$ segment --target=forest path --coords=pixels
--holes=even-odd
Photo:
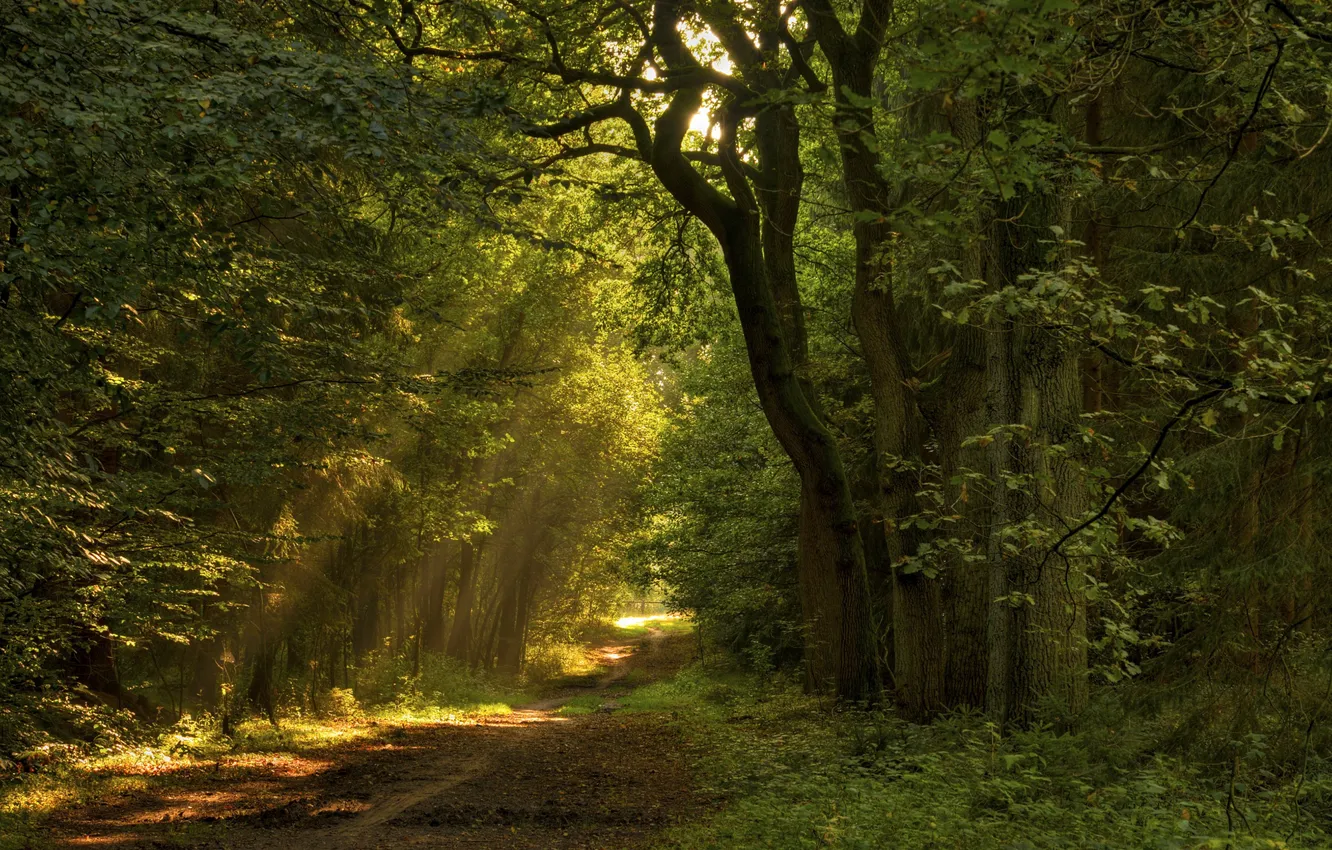
[[[319,848],[326,850],[361,848],[633,848],[698,807],[677,732],[660,713],[614,713],[615,700],[633,687],[674,673],[693,655],[690,636],[653,630],[640,641],[596,647],[608,672],[507,714],[482,717],[465,723],[424,723],[385,727],[382,735],[297,756],[258,757],[245,764],[190,769],[155,790],[68,810],[51,822],[55,847]],[[602,701],[599,710],[571,715],[558,711],[566,702],[589,694]]]

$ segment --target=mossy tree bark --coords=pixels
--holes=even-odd
[[[989,447],[992,515],[987,553],[990,564],[989,664],[987,710],[1001,724],[1026,725],[1050,702],[1071,713],[1082,709],[1087,699],[1086,601],[1080,564],[1064,553],[1052,556],[1039,531],[1054,522],[1059,528],[1085,513],[1089,506],[1088,490],[1077,460],[1056,448],[1076,443],[1082,404],[1082,389],[1077,356],[1066,341],[1049,329],[1007,317],[995,319],[988,336],[987,396],[990,423],[1007,427]],[[994,206],[984,278],[995,288],[1024,286],[1022,276],[1051,265],[1060,254],[1051,247],[1051,225],[1067,228],[1068,204],[1052,192],[1023,192]]]
[[[913,388],[914,376],[903,341],[892,282],[892,208],[900,191],[888,184],[882,174],[874,114],[874,77],[893,10],[892,0],[866,0],[853,32],[846,31],[828,0],[817,0],[809,5],[812,30],[831,67],[835,102],[834,125],[842,155],[843,184],[853,211],[856,262],[853,301],[854,326],[867,367],[874,404],[874,434],[881,533],[886,534],[886,554],[893,568],[892,611],[893,659],[897,701],[908,716],[922,721],[945,707],[945,632],[940,581],[909,561],[921,541],[902,521],[920,511],[915,495],[920,488],[918,459],[923,455],[926,430]]]

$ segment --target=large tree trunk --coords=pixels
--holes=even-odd
[[[946,647],[941,582],[912,559],[921,540],[905,528],[904,520],[919,511],[915,495],[919,490],[926,427],[911,387],[912,376],[892,287],[891,224],[892,193],[880,174],[872,106],[873,74],[879,51],[878,45],[859,45],[853,39],[826,39],[837,97],[836,127],[842,153],[843,181],[852,209],[858,213],[853,229],[857,249],[852,318],[868,371],[874,403],[875,449],[879,487],[878,500],[889,559],[893,566],[892,619],[894,674],[897,701],[908,718],[925,720],[945,706],[944,656]]]
[[[798,568],[806,640],[807,684],[849,700],[874,699],[880,690],[876,633],[871,616],[863,550],[854,504],[836,440],[817,413],[817,407],[797,372],[790,339],[796,332],[791,321],[784,322],[773,283],[780,286],[790,265],[786,243],[768,234],[775,256],[765,258],[760,209],[736,147],[735,130],[742,116],[730,111],[723,122],[720,158],[731,199],[717,191],[682,156],[681,145],[692,117],[703,104],[700,89],[685,89],[675,93],[656,123],[655,138],[642,119],[629,108],[622,112],[655,174],[671,195],[710,229],[722,246],[760,405],[775,435],[792,461],[801,481]],[[657,0],[653,37],[666,64],[675,72],[700,67],[675,27],[682,14],[678,0]],[[759,190],[769,214],[777,200],[787,217],[798,211],[798,196],[789,192],[790,178],[770,156],[761,156]],[[757,134],[783,150],[798,150],[798,127],[788,107],[774,106],[759,111],[755,117]],[[785,298],[789,320],[799,308]],[[773,222],[788,233],[795,221]]]
[[[797,568],[806,633],[806,666],[809,687],[853,700],[872,699],[879,691],[877,640],[870,608],[864,556],[854,502],[836,441],[809,402],[792,367],[782,334],[780,317],[765,276],[755,214],[733,225],[726,257],[749,354],[751,371],[763,410],[778,439],[792,459],[801,481]]]
[[[964,544],[962,551],[949,553],[941,563],[942,601],[946,638],[944,662],[945,703],[949,708],[966,707],[981,709],[985,704],[989,649],[987,631],[989,608],[987,563],[980,558],[989,529],[989,506],[985,495],[967,482],[963,472],[984,469],[985,453],[983,449],[962,447],[964,439],[985,431],[984,409],[977,391],[974,398],[961,394],[949,394],[959,401],[955,416],[948,416],[936,429],[940,446],[940,469],[946,503],[960,518],[958,524],[942,533],[957,536]],[[983,374],[972,373],[977,385],[983,381]],[[976,345],[983,349],[983,342],[977,334]],[[963,356],[963,352],[955,349],[954,357]]]
[[[893,298],[884,268],[889,260],[883,255],[885,236],[863,232],[869,225],[858,225],[856,285],[853,306],[855,325],[869,373],[875,412],[875,450],[879,488],[877,498],[883,517],[881,528],[886,537],[886,553],[893,570],[892,598],[894,678],[897,700],[906,717],[923,721],[944,707],[944,662],[945,640],[940,581],[926,574],[913,559],[920,541],[918,535],[903,527],[906,518],[919,511],[915,496],[920,488],[919,476],[923,425],[914,399],[907,390],[908,377],[903,367],[905,356],[896,343]]]
[[[1077,357],[1065,341],[1049,330],[1002,317],[989,332],[987,397],[991,403],[990,422],[1021,427],[1021,431],[999,436],[991,446],[991,487],[993,511],[988,548],[991,577],[990,656],[987,709],[1000,723],[1024,725],[1035,720],[1042,705],[1049,701],[1068,711],[1080,711],[1087,699],[1086,603],[1082,567],[1068,554],[1049,555],[1050,542],[1022,541],[1024,528],[1059,531],[1082,515],[1090,502],[1077,462],[1051,448],[1074,443],[1083,398]],[[1018,276],[1049,265],[1047,241],[1052,223],[1067,226],[1067,203],[1050,195],[1023,194],[996,206],[985,279],[995,287],[1021,285]],[[1022,486],[1006,486],[1015,475]]]
[[[862,467],[853,471],[853,496],[861,509],[858,515],[862,536],[870,594],[871,609],[875,614],[881,669],[885,671],[894,671],[896,667],[893,649],[896,638],[891,613],[893,609],[894,583],[893,559],[889,553],[888,536],[881,528],[885,520],[880,502],[880,486],[877,456],[871,451]]]

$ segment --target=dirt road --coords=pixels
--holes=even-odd
[[[672,672],[689,657],[690,641],[655,632],[639,644],[601,646],[609,671],[606,676],[508,714],[482,718],[473,724],[420,724],[385,728],[383,735],[302,755],[250,756],[181,771],[155,790],[102,801],[61,813],[51,822],[50,847],[98,847],[321,848],[633,848],[697,808],[677,734],[660,714],[612,712],[616,697],[629,689],[623,680],[633,669],[635,683]],[[598,694],[605,704],[593,713],[569,715],[557,711],[568,699],[587,694]]]

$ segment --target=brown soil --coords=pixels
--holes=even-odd
[[[418,724],[385,727],[376,737],[305,753],[239,756],[179,771],[147,792],[102,800],[60,813],[50,823],[50,847],[94,847],[321,848],[633,848],[647,845],[651,836],[699,809],[676,730],[661,715],[612,713],[615,697],[628,690],[621,680],[636,669],[635,681],[653,679],[676,670],[690,655],[690,641],[655,631],[638,646],[600,646],[610,674],[508,714],[483,718],[472,724]],[[602,711],[564,716],[557,708],[572,697],[590,693],[605,695]]]

